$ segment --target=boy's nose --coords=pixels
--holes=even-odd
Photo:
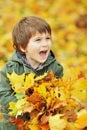
[[[47,46],[47,41],[45,40],[43,40],[42,43],[43,46]]]

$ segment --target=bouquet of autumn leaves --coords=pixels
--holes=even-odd
[[[8,77],[12,88],[14,91],[15,96],[17,97],[17,101],[15,102],[10,102],[9,105],[9,111],[10,109],[9,115],[11,115],[11,119],[10,117],[9,122],[14,123],[18,128],[18,130],[86,130],[87,128],[87,80],[83,74],[84,73],[81,73],[79,69],[72,68],[68,70],[67,71],[62,78],[58,79],[55,77],[52,71],[41,76],[39,76],[35,78],[35,74],[31,73],[27,75],[23,73],[22,75],[17,75],[14,71],[11,75],[7,73],[7,77]]]

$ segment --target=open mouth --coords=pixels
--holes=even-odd
[[[44,51],[40,51],[39,54],[42,58],[46,58],[47,52],[49,51],[46,50],[42,50]]]

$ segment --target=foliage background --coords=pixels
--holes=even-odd
[[[54,0],[56,1],[50,0],[0,0],[0,68],[1,70],[5,63],[8,59],[9,59],[14,49],[13,50],[12,43],[12,38],[11,36],[12,30],[15,24],[19,20],[24,16],[31,15],[37,15],[45,19],[50,25],[52,29],[53,45],[53,49],[56,56],[59,62],[60,61],[66,69],[66,67],[77,67],[81,69],[85,74],[87,76],[87,29],[87,4],[86,0]]]

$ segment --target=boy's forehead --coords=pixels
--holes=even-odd
[[[37,31],[31,36],[41,36],[45,34],[45,35],[49,35],[50,37],[50,33],[48,31],[44,32],[41,32]]]

